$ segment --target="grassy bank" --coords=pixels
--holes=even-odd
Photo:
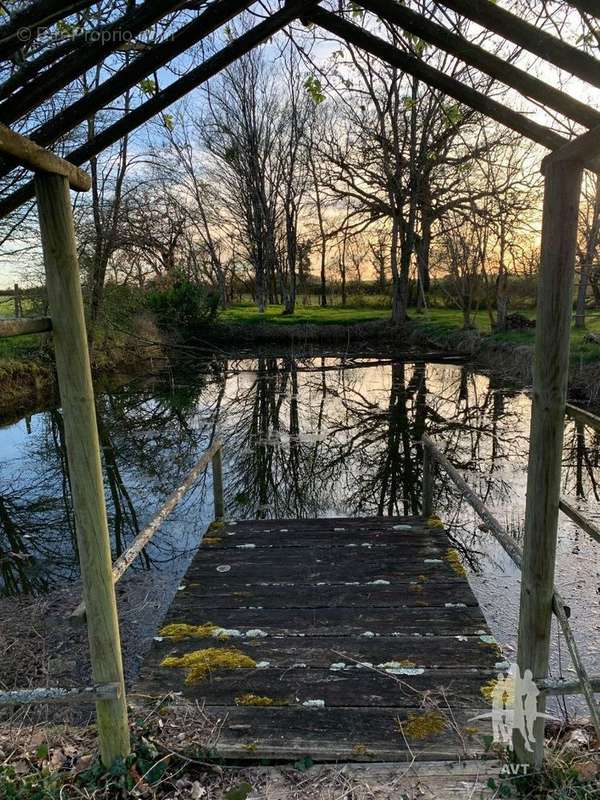
[[[283,307],[278,305],[268,306],[264,314],[259,313],[255,305],[247,304],[238,304],[230,307],[219,314],[219,322],[224,324],[284,326],[305,324],[316,325],[354,325],[372,321],[389,319],[390,315],[389,309],[366,307],[360,308],[336,306],[328,306],[324,308],[317,306],[297,306],[295,314],[283,316]]]
[[[295,314],[284,316],[282,306],[271,305],[263,315],[251,304],[235,305],[220,313],[218,323],[227,327],[235,335],[237,326],[240,337],[252,334],[252,329],[260,327],[278,334],[293,326],[314,326],[328,328],[335,326],[351,327],[376,322],[384,322],[390,318],[390,309],[370,307],[360,308],[335,306],[321,307],[312,305],[306,306],[298,305]],[[447,346],[449,341],[455,342],[465,338],[462,313],[452,309],[432,308],[421,314],[410,310],[411,328],[419,330],[423,337],[443,348]],[[484,345],[506,345],[518,347],[532,347],[535,339],[535,329],[514,330],[498,333],[491,333],[489,314],[485,311],[478,311],[473,314],[473,321]],[[600,334],[600,312],[588,315],[586,330],[572,329],[571,352],[573,364],[600,362],[600,345],[586,340],[587,333]],[[531,319],[535,318],[534,312],[529,309],[518,312]]]
[[[411,314],[413,321],[425,335],[442,344],[449,335],[452,339],[457,335],[464,335],[462,314],[458,311],[446,309],[431,309],[424,315]],[[600,362],[600,345],[586,340],[587,335],[591,333],[600,336],[600,312],[588,315],[585,331],[572,327],[571,334],[571,356],[573,364],[581,363]],[[484,339],[489,339],[490,343],[505,344],[519,347],[524,346],[533,347],[535,339],[535,328],[496,333],[491,333],[488,312],[479,311],[473,317],[477,329]],[[530,310],[518,312],[531,319],[535,319],[535,314]]]

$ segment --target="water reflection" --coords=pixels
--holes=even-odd
[[[420,510],[421,456],[418,440],[426,430],[516,537],[522,535],[530,406],[529,398],[466,366],[343,357],[296,358],[289,355],[239,359],[209,358],[186,371],[150,385],[133,383],[118,392],[102,394],[98,401],[98,425],[104,463],[105,485],[114,558],[118,556],[139,532],[217,433],[225,442],[226,500],[229,516],[241,518],[414,514]],[[0,430],[0,581],[3,594],[42,593],[77,577],[77,555],[62,419],[59,410],[50,410]],[[489,615],[515,617],[519,579],[510,562],[449,484],[439,477],[435,505],[473,569],[472,581]],[[205,476],[135,565],[135,569],[182,573],[210,516],[210,475]],[[599,434],[570,421],[565,434],[563,492],[597,518],[600,501],[597,472],[600,449]],[[593,629],[598,627],[598,581],[600,551],[562,517],[558,580],[570,594],[595,598],[587,614]]]

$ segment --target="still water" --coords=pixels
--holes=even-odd
[[[421,467],[418,439],[427,431],[514,536],[521,540],[524,514],[530,402],[525,392],[512,390],[493,377],[475,373],[470,366],[344,357],[295,358],[290,356],[230,359],[212,357],[181,374],[170,374],[157,382],[137,381],[98,398],[98,416],[114,559],[122,552],[153,515],[217,434],[224,442],[226,504],[230,518],[397,515],[419,512]],[[53,408],[0,429],[0,592],[5,595],[46,593],[79,577],[61,412]],[[513,564],[442,475],[437,481],[435,509],[447,524],[466,565],[470,581],[491,627],[509,658],[514,654],[519,585]],[[143,581],[162,598],[165,609],[212,516],[211,478],[207,473],[179,507],[128,574],[126,581]],[[572,611],[572,624],[590,671],[600,673],[600,548],[561,514],[556,581]],[[562,491],[592,519],[600,520],[600,434],[570,421],[566,424]],[[554,632],[553,673],[572,677],[564,644]]]

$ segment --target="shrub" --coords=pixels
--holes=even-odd
[[[192,329],[199,327],[215,319],[217,313],[219,300],[218,295],[202,286],[179,277],[170,286],[163,288],[155,288],[148,293],[147,300],[148,306],[156,315],[160,324],[166,327],[182,327]]]

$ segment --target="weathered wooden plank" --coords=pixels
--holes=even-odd
[[[444,552],[434,548],[423,548],[419,554],[409,560],[388,548],[376,552],[360,547],[331,551],[324,547],[320,553],[309,547],[300,557],[284,559],[277,550],[229,551],[225,553],[211,553],[208,549],[190,565],[187,575],[188,582],[201,581],[230,585],[242,583],[246,585],[286,581],[334,583],[332,582],[390,580],[422,575],[428,580],[435,577],[446,578],[455,574],[450,564],[443,559]]]
[[[424,693],[441,701],[446,697],[453,707],[487,706],[480,690],[498,675],[493,669],[471,672],[447,670],[428,670],[418,675],[395,675],[369,669],[361,669],[350,665],[343,669],[329,670],[307,668],[240,670],[215,672],[204,682],[194,685],[186,684],[183,674],[165,674],[167,670],[154,670],[143,680],[138,683],[137,690],[138,694],[158,696],[172,690],[208,706],[234,705],[243,704],[245,694],[271,699],[276,705],[296,706],[315,698],[322,699],[327,707],[347,707],[351,698],[353,707],[395,707],[414,708],[420,706]]]
[[[490,733],[490,723],[486,721],[473,721],[472,717],[481,713],[481,709],[452,709],[453,722],[448,711],[442,718],[443,729],[422,739],[411,736],[404,737],[400,726],[405,726],[411,714],[419,716],[424,712],[398,708],[345,709],[283,708],[261,708],[259,715],[254,708],[240,707],[214,707],[210,713],[223,721],[219,741],[211,748],[221,757],[231,757],[287,759],[308,756],[322,761],[351,760],[412,761],[413,757],[417,759],[440,760],[479,755],[483,752],[481,735]]]
[[[423,606],[464,603],[472,605],[476,603],[466,580],[457,576],[421,583],[421,591],[412,591],[411,587],[416,586],[418,581],[403,578],[381,583],[351,581],[352,575],[348,575],[349,581],[316,586],[312,583],[274,582],[268,583],[264,581],[250,585],[243,582],[195,582],[188,574],[182,583],[185,588],[178,592],[168,619],[172,619],[172,614],[185,615],[189,612],[193,613],[195,618],[208,614],[213,609],[232,609],[254,607],[290,609],[339,607],[380,609],[393,608],[399,609],[398,614],[402,614],[405,606],[419,605]],[[464,599],[468,591],[470,600]],[[452,615],[459,615],[457,610]]]
[[[396,724],[400,742],[394,741],[388,723],[419,712],[423,696],[450,699],[454,718],[467,708],[485,710],[481,687],[494,677],[502,658],[465,576],[453,568],[448,559],[450,542],[443,528],[428,528],[423,518],[281,520],[233,522],[208,530],[208,542],[199,549],[174,599],[164,624],[215,625],[208,636],[180,640],[157,636],[142,667],[136,691],[143,696],[160,696],[174,691],[203,704],[210,716],[224,714],[217,753],[232,758],[286,758],[310,755],[320,760],[361,760],[367,751],[380,760],[405,760],[411,752]],[[254,660],[256,668],[215,670],[194,684],[186,684],[186,669],[160,665],[166,657],[200,652],[215,648],[234,648]],[[416,746],[416,757],[458,757],[450,728]],[[243,693],[271,698],[282,707],[243,705]]]
[[[307,543],[331,547],[346,547],[367,541],[373,546],[443,546],[448,547],[448,536],[442,529],[428,529],[424,527],[397,526],[398,530],[387,528],[362,529],[354,528],[320,529],[316,527],[305,529],[292,528],[268,529],[244,526],[221,529],[210,528],[205,535],[206,539],[203,544],[211,549],[235,548],[252,542],[257,547],[306,547]]]
[[[454,635],[461,632],[471,636],[487,627],[479,607],[473,604],[469,609],[464,608],[438,606],[431,607],[369,608],[331,607],[327,608],[295,609],[244,608],[224,610],[199,608],[192,602],[188,607],[179,605],[173,607],[164,623],[185,623],[191,625],[203,625],[209,622],[222,628],[244,631],[260,628],[270,635],[348,636],[361,634],[368,630],[383,635],[391,635],[395,633],[414,634],[426,630],[445,635]]]
[[[425,630],[421,636],[409,635],[388,636],[364,635],[341,637],[315,637],[311,636],[277,637],[242,637],[221,641],[212,638],[187,640],[173,644],[165,639],[159,642],[154,641],[148,660],[159,665],[164,657],[174,655],[179,656],[213,647],[234,647],[258,663],[268,662],[268,666],[286,668],[302,663],[311,668],[329,669],[332,664],[360,662],[376,665],[387,663],[409,661],[418,667],[430,669],[437,668],[492,669],[502,657],[493,645],[483,641],[476,635],[436,635],[434,631]],[[179,668],[159,667],[167,672]]]

